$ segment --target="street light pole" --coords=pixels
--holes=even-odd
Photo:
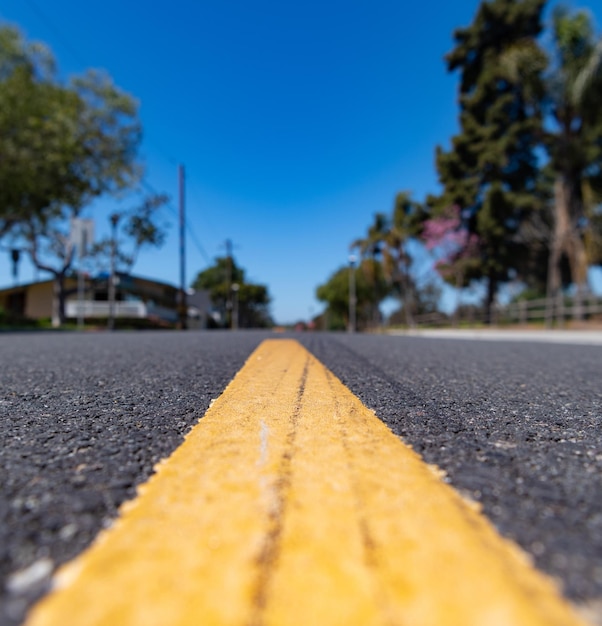
[[[356,333],[356,306],[357,302],[356,295],[355,266],[356,257],[354,255],[350,255],[349,260],[349,316],[348,333]]]
[[[185,239],[185,171],[183,165],[179,165],[178,169],[179,189],[179,229],[180,251],[180,286],[178,303],[179,321],[178,326],[180,330],[187,330],[187,300],[185,272],[186,268]]]
[[[239,289],[240,287],[238,283],[233,283],[231,287],[233,294],[232,322],[231,326],[232,330],[238,330],[239,320],[238,318],[239,314]]]
[[[110,268],[110,272],[108,288],[109,311],[108,326],[108,330],[114,330],[115,324],[116,285],[116,266],[117,244],[117,227],[120,217],[119,213],[115,213],[110,216],[111,228],[111,245]]]

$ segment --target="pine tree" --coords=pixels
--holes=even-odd
[[[460,133],[453,138],[450,151],[437,148],[436,161],[440,181],[444,189],[440,197],[428,199],[435,216],[451,206],[458,206],[466,217],[466,227],[479,238],[478,267],[472,278],[485,280],[487,285],[486,318],[490,322],[493,302],[500,284],[521,273],[527,243],[518,236],[523,222],[541,207],[541,195],[538,188],[539,170],[536,152],[542,125],[541,101],[543,93],[541,74],[547,61],[535,41],[541,30],[541,15],[545,0],[492,0],[481,4],[471,25],[454,32],[455,47],[446,57],[448,71],[460,73],[459,103],[460,107]]]

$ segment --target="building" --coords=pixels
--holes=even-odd
[[[143,319],[162,325],[176,324],[178,318],[178,290],[174,285],[132,275],[119,273],[116,277],[116,293],[114,307],[114,318]],[[77,277],[65,278],[65,314],[67,319],[76,319],[82,314],[85,319],[108,318],[110,313],[110,306],[108,290],[108,275],[102,274],[94,278],[84,277],[81,296],[79,293]],[[36,320],[52,317],[53,279],[42,281],[16,286],[0,290],[0,308],[14,317]],[[202,308],[210,305],[208,298],[195,303],[193,314],[196,327],[205,327],[209,311]]]
[[[211,324],[210,320],[215,320],[214,308],[210,296],[209,291],[205,290],[190,290],[187,294],[188,316],[188,328],[192,329],[199,328],[207,328]]]

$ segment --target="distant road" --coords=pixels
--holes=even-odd
[[[602,600],[602,347],[519,342],[503,342],[315,333],[294,335],[428,462],[438,465],[460,492],[478,502],[500,531],[531,553],[540,568],[562,581],[566,595],[579,605]],[[170,454],[232,378],[255,347],[272,333],[252,332],[143,332],[104,334],[0,334],[0,532],[0,625],[19,624],[29,603],[41,592],[53,567],[77,555],[112,518],[122,501],[134,495],[135,485],[147,479],[155,463]],[[34,563],[40,566],[26,578],[14,576]]]

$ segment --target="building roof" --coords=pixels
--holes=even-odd
[[[160,281],[155,279],[117,271],[116,276],[121,279],[122,283],[141,281],[154,284],[158,286],[167,287],[176,290],[179,288],[168,282]],[[0,294],[5,295],[16,291],[20,291],[34,286],[48,284],[53,282],[54,278],[50,278],[42,280],[34,281],[26,283],[20,283],[2,288],[0,288]],[[94,281],[99,281],[108,280],[109,273],[100,273],[95,276],[86,275],[86,279]],[[77,280],[77,274],[66,276],[66,280],[73,281]]]

